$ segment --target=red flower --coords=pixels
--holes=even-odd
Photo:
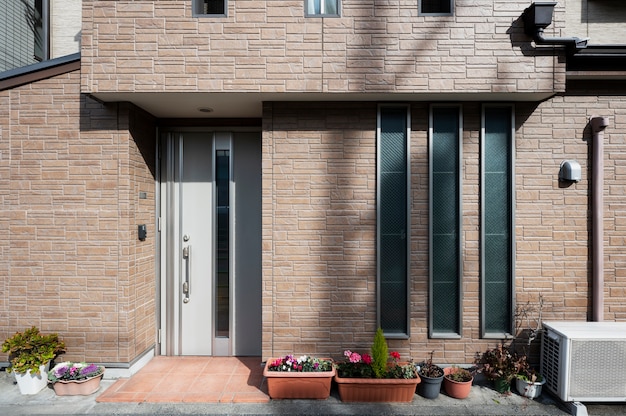
[[[366,365],[370,365],[372,362],[372,357],[368,354],[366,353],[362,355],[362,360]]]
[[[393,350],[390,354],[393,359],[395,360],[399,360],[400,358],[400,354],[398,352],[394,351]]]

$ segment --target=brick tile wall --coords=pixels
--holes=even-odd
[[[154,229],[149,228],[148,241],[139,244],[136,233],[137,223],[154,224],[154,126],[136,110],[114,105],[106,107],[79,94],[79,71],[0,92],[1,111],[0,124],[0,229],[4,238],[0,242],[0,339],[34,324],[46,332],[58,332],[66,342],[68,351],[64,358],[103,362],[128,362],[155,343]],[[139,191],[147,192],[148,199],[138,200]],[[136,115],[131,122],[129,131],[129,114]]]
[[[83,2],[82,59],[82,92],[149,91],[195,91],[284,92],[375,93],[480,92],[484,93],[561,91],[564,87],[564,63],[549,54],[529,54],[524,51],[532,47],[523,30],[520,16],[529,3],[525,1],[498,0],[473,4],[457,3],[455,16],[418,16],[416,0],[405,0],[380,3],[372,0],[343,0],[341,18],[304,18],[304,0],[229,1],[228,18],[192,18],[191,0],[127,1]],[[556,20],[564,13],[558,8]]]
[[[376,324],[375,208],[375,155],[376,103],[279,103],[264,105],[264,198],[263,209],[264,229],[263,356],[268,357],[293,352],[339,356],[345,348],[368,350]],[[590,288],[589,143],[588,118],[593,115],[609,116],[612,125],[607,129],[605,148],[605,255],[605,320],[625,320],[623,266],[623,186],[625,169],[621,169],[625,100],[617,94],[601,97],[581,94],[557,97],[543,103],[516,103],[516,304],[537,306],[540,294],[544,299],[543,320],[587,320],[590,315]],[[421,360],[434,350],[437,361],[450,363],[471,362],[475,353],[495,344],[498,340],[480,339],[480,204],[480,103],[463,103],[464,134],[463,139],[463,337],[459,340],[428,339],[428,153],[427,136],[428,104],[412,103],[411,162],[412,179],[411,336],[410,340],[389,340],[390,348],[399,350],[403,356]],[[582,166],[583,180],[566,188],[558,183],[559,164],[566,159],[576,159]]]

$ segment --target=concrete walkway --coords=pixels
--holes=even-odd
[[[116,380],[103,380],[99,391],[89,396],[56,396],[52,388],[47,388],[35,395],[21,395],[12,375],[0,370],[0,416],[25,415],[76,415],[80,414],[97,415],[258,415],[440,415],[565,415],[570,413],[560,403],[545,393],[538,399],[533,401],[513,393],[507,396],[499,394],[493,390],[485,380],[477,380],[468,399],[462,400],[453,399],[442,393],[437,399],[427,400],[416,394],[412,403],[404,404],[382,403],[363,403],[347,404],[340,401],[335,387],[329,399],[320,401],[312,400],[271,400],[266,403],[151,403],[144,402],[126,403],[96,402],[97,398],[116,382]],[[626,404],[613,404],[611,405],[592,405],[587,407],[588,415],[626,415]]]

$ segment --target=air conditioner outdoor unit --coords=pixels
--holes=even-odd
[[[626,322],[580,322],[566,321],[564,322],[544,322],[541,352],[541,373],[546,379],[545,387],[565,402],[626,402]]]

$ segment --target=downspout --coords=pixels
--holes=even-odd
[[[607,117],[592,117],[590,121],[592,132],[592,138],[593,142],[592,147],[591,197],[592,235],[592,321],[597,322],[603,321],[604,309],[604,252],[603,248],[604,242],[603,190],[604,176],[603,150],[604,132],[605,128],[609,125],[609,121]]]
[[[524,25],[524,30],[527,35],[533,39],[536,45],[565,46],[568,53],[573,53],[579,50],[587,47],[587,43],[589,39],[583,39],[576,37],[544,37],[544,29],[552,23],[554,9],[557,3],[553,2],[536,2],[531,4],[531,6],[524,10],[522,17]]]
[[[583,49],[587,47],[587,43],[589,39],[583,39],[576,37],[552,37],[546,38],[543,36],[544,28],[538,27],[532,36],[535,44],[540,45],[545,45],[564,46],[570,51],[577,51]]]

